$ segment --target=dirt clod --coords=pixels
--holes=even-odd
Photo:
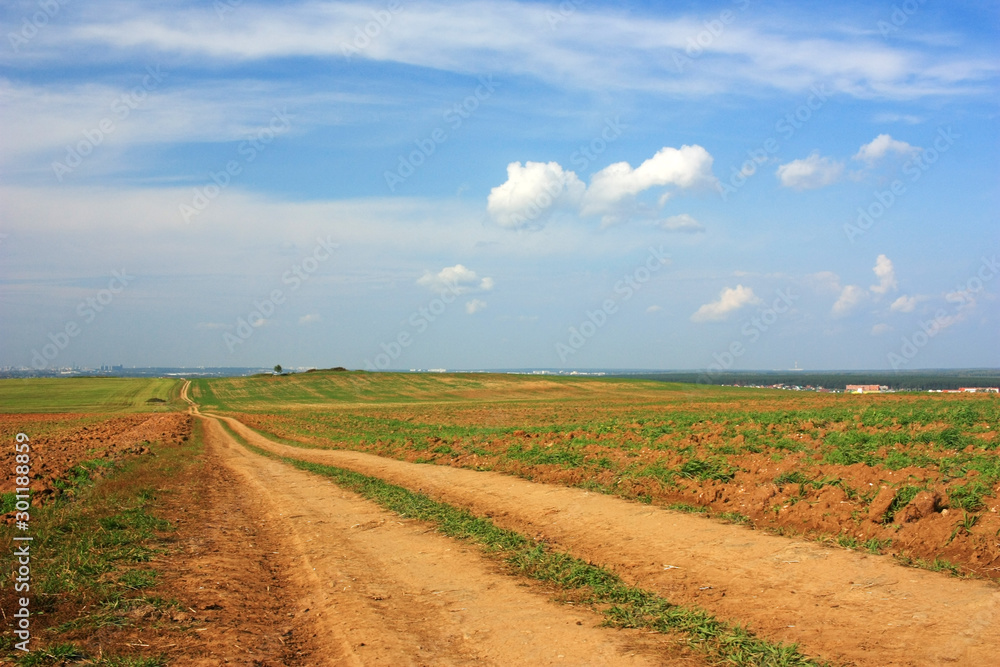
[[[878,522],[882,522],[885,516],[896,496],[896,491],[888,486],[882,486],[876,496],[870,504],[868,516],[871,521]]]
[[[941,499],[940,495],[935,492],[927,491],[922,491],[915,496],[905,507],[898,518],[899,523],[909,523],[930,516],[939,510]]]

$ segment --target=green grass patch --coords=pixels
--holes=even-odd
[[[160,378],[109,378],[74,377],[60,378],[0,379],[0,404],[3,413],[108,412],[158,412],[183,410],[185,406],[180,399],[181,380]]]
[[[707,507],[685,503],[676,503],[665,506],[668,509],[685,513],[700,514],[705,514],[709,511]]]
[[[95,644],[90,651],[87,637],[102,628],[126,628],[142,622],[129,613],[136,608],[151,606],[158,611],[176,607],[176,603],[148,593],[158,580],[159,573],[148,565],[156,554],[164,552],[171,525],[155,514],[156,491],[165,481],[183,474],[200,448],[200,431],[196,431],[193,438],[183,446],[157,447],[155,457],[136,457],[111,465],[101,462],[107,474],[95,480],[87,473],[97,467],[86,462],[78,465],[66,488],[73,491],[31,512],[32,590],[33,625],[31,652],[26,655],[11,644],[2,647],[1,654],[20,665],[60,665],[87,659],[87,664],[117,666],[152,666],[166,664],[162,657],[137,657],[106,655]],[[13,591],[12,574],[14,567],[12,538],[18,532],[9,527],[0,527],[0,596]]]
[[[63,643],[32,652],[19,658],[16,664],[20,667],[55,667],[70,664],[84,664],[96,667],[166,667],[168,663],[164,656],[148,657],[116,656],[93,658],[79,647],[71,643]]]
[[[536,445],[526,448],[520,444],[514,444],[507,449],[506,456],[511,459],[525,462],[534,465],[555,464],[570,468],[579,467],[583,464],[585,457],[584,453],[568,449],[558,446],[544,447]]]
[[[727,512],[723,512],[715,516],[720,519],[730,523],[752,527],[753,523],[749,517],[734,511]]]
[[[863,543],[863,548],[871,554],[880,555],[891,545],[892,541],[891,539],[881,539],[873,537]]]
[[[693,458],[680,465],[679,472],[682,476],[702,480],[715,480],[725,482],[732,480],[737,469],[730,465],[721,456],[708,459]]]
[[[992,489],[981,481],[974,481],[966,484],[953,487],[948,491],[949,501],[958,507],[968,512],[976,512],[981,510],[985,507],[984,496],[989,495]]]

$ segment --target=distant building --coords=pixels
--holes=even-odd
[[[888,390],[888,386],[872,385],[846,385],[846,392],[851,393],[857,393],[861,394],[866,393],[878,393]]]
[[[994,387],[963,387],[959,389],[959,392],[968,393],[1000,393],[1000,388]]]

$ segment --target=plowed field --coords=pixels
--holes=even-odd
[[[533,480],[574,486],[788,534],[800,535],[853,549],[897,556],[903,563],[996,579],[1000,577],[1000,432],[1000,401],[996,396],[933,394],[837,395],[628,382],[511,376],[384,376],[380,383],[363,373],[255,379],[252,392],[246,380],[223,381],[201,389],[206,404],[226,411],[251,427],[287,443],[311,447],[349,449],[409,461],[506,473]]]

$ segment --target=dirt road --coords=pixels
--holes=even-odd
[[[502,573],[496,563],[481,556],[476,548],[434,532],[421,522],[406,520],[332,484],[329,480],[253,454],[236,443],[214,419],[206,418],[206,447],[210,461],[229,470],[245,496],[257,498],[257,518],[282,535],[275,559],[285,567],[290,591],[299,596],[299,617],[311,618],[311,645],[320,648],[304,664],[357,665],[678,665],[705,665],[674,637],[599,627],[602,618],[593,612],[552,602],[550,592]]]
[[[721,618],[746,625],[765,638],[798,643],[803,651],[844,665],[994,665],[1000,641],[1000,589],[993,583],[950,578],[942,574],[902,567],[893,560],[770,535],[570,488],[540,484],[491,473],[402,462],[355,452],[294,448],[272,442],[229,418],[228,423],[250,443],[285,456],[343,467],[372,475],[490,517],[498,525],[543,538],[576,556],[609,567],[629,582],[658,592],[674,602],[699,605]],[[279,465],[240,453],[244,450],[231,445],[226,449],[229,465],[242,466],[247,477],[286,474]],[[317,484],[300,483],[296,511],[314,513],[321,500],[312,496]],[[392,540],[366,545],[374,559],[381,549],[398,550]],[[357,513],[375,511],[352,505],[348,504]],[[405,547],[411,555],[427,547],[412,547]],[[440,614],[442,608],[430,607],[426,613]],[[484,579],[501,585],[495,574]],[[316,543],[317,558],[324,548]]]

